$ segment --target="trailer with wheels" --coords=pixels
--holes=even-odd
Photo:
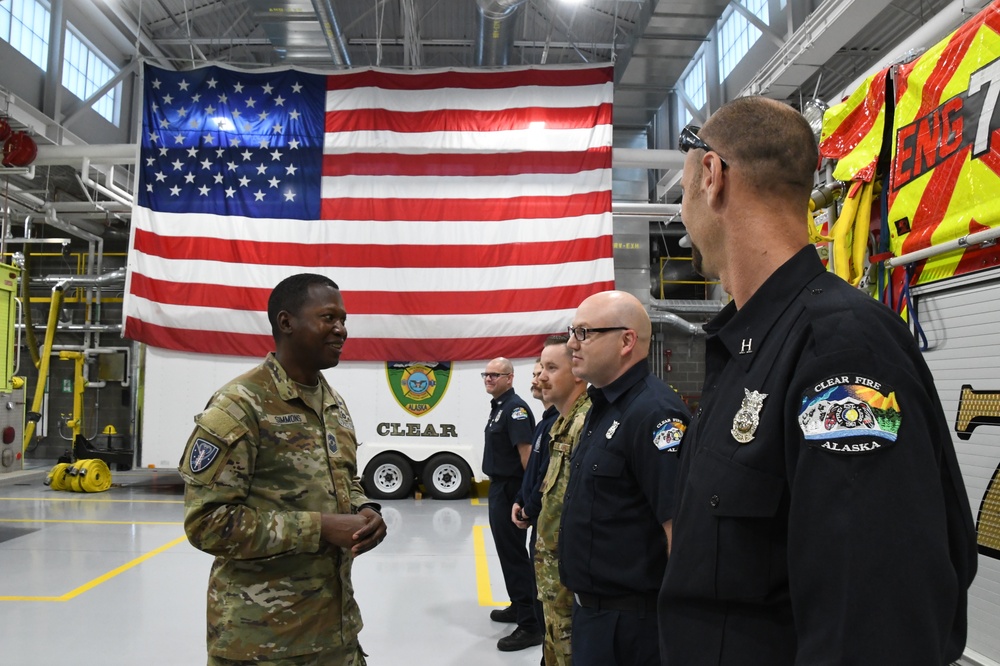
[[[490,396],[486,393],[480,374],[486,361],[449,363],[411,362],[346,363],[336,371],[342,378],[349,377],[341,389],[359,429],[358,468],[367,494],[374,499],[397,499],[409,496],[417,485],[421,485],[429,496],[436,499],[455,499],[467,497],[473,483],[486,478],[481,469],[486,419],[490,411]],[[515,390],[531,404],[529,389],[533,359],[513,360]]]
[[[328,381],[344,398],[354,422],[359,445],[357,467],[367,494],[373,499],[397,499],[410,496],[421,483],[429,496],[438,499],[457,499],[467,496],[473,483],[486,480],[481,468],[485,427],[491,404],[480,374],[487,361],[439,362],[378,362],[346,361],[324,372]],[[212,393],[233,378],[257,365],[261,360],[239,357],[186,354],[148,347],[145,353],[146,379],[142,445],[138,454],[140,466],[176,467],[181,449],[193,426],[193,416],[203,410]],[[534,359],[514,359],[514,388],[539,415],[542,405],[530,398],[530,382]],[[149,408],[169,404],[169,409]]]

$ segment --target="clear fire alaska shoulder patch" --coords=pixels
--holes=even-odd
[[[808,444],[836,454],[853,455],[872,453],[894,445],[902,422],[901,410],[892,388],[876,380],[853,373],[829,377],[819,382],[803,395],[798,420],[801,431]]]

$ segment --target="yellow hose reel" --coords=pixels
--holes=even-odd
[[[60,463],[54,466],[47,476],[44,483],[54,490],[81,492],[102,492],[110,488],[112,482],[110,469],[102,459],[96,459],[79,460],[72,464]]]

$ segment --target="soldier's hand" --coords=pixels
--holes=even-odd
[[[377,512],[370,508],[362,508],[358,515],[364,517],[366,524],[353,535],[353,540],[352,553],[355,557],[368,551],[380,544],[387,534],[387,529],[381,515]]]
[[[527,529],[529,525],[528,521],[523,519],[523,513],[521,505],[515,502],[512,506],[511,519],[514,524],[521,529]]]
[[[353,548],[355,542],[354,535],[366,525],[366,517],[361,514],[321,514],[321,539],[336,546],[347,549]]]

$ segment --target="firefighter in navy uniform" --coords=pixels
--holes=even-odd
[[[706,328],[706,378],[699,411],[680,445],[681,467],[671,555],[659,601],[661,650],[668,665],[861,665],[940,666],[960,658],[965,643],[967,592],[977,565],[974,525],[949,430],[928,369],[905,323],[889,309],[824,269],[803,225],[818,157],[812,131],[798,112],[773,100],[746,96],[721,107],[702,130],[687,128],[682,135],[684,215],[698,271],[719,279],[734,299]]]
[[[666,565],[677,463],[676,451],[690,414],[675,392],[651,373],[647,361],[652,323],[640,302],[631,294],[615,291],[596,294],[585,300],[576,311],[567,347],[572,351],[573,375],[592,383],[588,391],[592,405],[570,462],[570,475],[564,499],[558,548],[561,583],[574,594],[571,644],[574,666],[642,666],[659,664],[656,599]]]
[[[490,361],[482,374],[486,390],[492,396],[490,416],[485,428],[483,471],[490,477],[489,500],[490,526],[511,604],[507,609],[491,611],[491,620],[502,622],[516,622],[517,626],[511,634],[498,640],[497,648],[502,651],[515,651],[542,644],[543,630],[536,613],[534,570],[527,550],[525,534],[511,519],[511,512],[515,499],[520,491],[526,465],[530,454],[534,422],[532,413],[525,402],[513,390],[513,366],[509,360],[501,357]]]

